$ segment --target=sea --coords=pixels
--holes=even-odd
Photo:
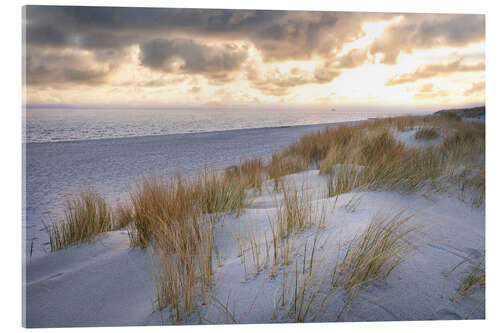
[[[387,117],[409,112],[381,111],[332,111],[328,109],[267,109],[263,108],[245,109],[239,108],[231,109],[227,108],[191,109],[129,109],[125,108],[117,109],[102,108],[98,109],[86,109],[64,108],[51,109],[47,108],[27,108],[25,116],[24,142],[53,142],[102,139],[174,134],[208,132],[240,129],[259,128],[320,124],[362,120],[373,117]]]

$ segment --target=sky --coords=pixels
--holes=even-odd
[[[485,15],[298,11],[181,9],[161,8],[73,7],[26,6],[23,23],[25,47],[24,103],[28,105],[175,106],[248,106],[293,105],[347,109],[378,106],[415,109],[429,109],[483,104],[485,97]]]

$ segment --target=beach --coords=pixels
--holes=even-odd
[[[481,147],[481,140],[465,135],[467,145],[450,145],[458,134],[448,126],[476,133],[484,132],[484,125],[441,115],[436,118],[398,118],[394,120],[351,123],[345,128],[338,124],[243,130],[27,145],[32,164],[38,157],[38,167],[28,163],[31,170],[38,170],[29,194],[38,193],[37,206],[63,210],[62,189],[73,192],[75,187],[94,186],[109,202],[126,201],[130,193],[137,200],[146,195],[149,187],[195,190],[199,181],[217,191],[234,186],[233,169],[227,169],[221,181],[206,173],[192,183],[141,183],[141,177],[155,175],[168,178],[178,173],[188,178],[204,167],[219,170],[237,164],[264,168],[254,162],[262,160],[270,178],[248,178],[254,182],[246,192],[247,200],[236,210],[213,206],[196,225],[210,227],[209,266],[202,266],[204,259],[199,258],[200,271],[193,276],[193,290],[203,289],[192,296],[195,305],[172,303],[173,298],[161,298],[162,292],[171,293],[168,277],[176,272],[170,262],[174,255],[161,242],[169,242],[169,234],[153,233],[155,245],[140,242],[137,222],[96,235],[92,241],[39,252],[26,258],[25,321],[27,327],[119,326],[144,325],[251,323],[480,319],[485,317],[484,289],[476,279],[482,268],[484,280],[485,227],[484,197],[479,192],[467,192],[465,185],[445,185],[432,172],[448,172],[457,162],[444,168],[433,164],[427,154],[450,151],[476,155],[479,150],[464,148],[469,145]],[[337,135],[340,141],[350,128],[360,135],[353,148],[363,144],[373,152],[381,141],[382,148],[365,167],[359,164],[365,157],[346,150],[349,162],[361,158],[356,164],[341,163],[325,154],[320,163],[294,164],[295,172],[283,169],[278,183],[271,168],[275,161],[287,163],[310,144],[318,146],[325,136]],[[363,239],[381,252],[372,259],[384,258],[371,278],[363,278],[354,270],[367,267],[355,256]],[[405,176],[407,169],[393,164],[389,177],[364,172],[372,163],[377,170],[387,164],[386,158],[410,159],[411,174]],[[47,193],[54,191],[42,183],[42,173],[52,173],[51,179],[62,192],[50,198]],[[463,184],[472,184],[477,170],[464,177],[463,168],[477,165],[458,158],[464,165],[458,167]],[[213,192],[206,200],[214,202],[224,192]],[[370,178],[365,188],[361,177]],[[283,228],[280,221],[288,221],[288,227]],[[394,177],[402,177],[397,183],[391,183]],[[388,244],[377,249],[380,240]],[[415,164],[423,163],[424,173]],[[184,290],[180,299],[188,300]],[[293,208],[298,217],[287,212]],[[36,223],[35,214],[27,214]],[[181,287],[186,278],[178,278]],[[290,219],[300,222],[290,226]],[[435,126],[422,125],[423,120]],[[204,286],[207,276],[211,282]]]
[[[273,152],[281,149],[308,133],[325,127],[342,125],[344,123],[277,127],[219,131],[200,133],[164,135],[109,139],[35,143],[25,143],[25,214],[26,248],[30,248],[32,238],[34,255],[44,254],[43,248],[47,248],[47,236],[41,221],[60,218],[64,202],[64,197],[82,188],[93,187],[112,202],[127,199],[128,193],[142,177],[151,175],[171,176],[177,173],[188,175],[207,167],[212,167],[220,169],[252,157],[267,157]]]

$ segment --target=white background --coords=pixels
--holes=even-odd
[[[131,0],[105,1],[14,1],[2,2],[0,23],[2,36],[0,40],[0,79],[2,84],[0,110],[0,196],[0,289],[0,327],[6,332],[21,330],[21,292],[21,212],[22,208],[21,183],[22,179],[21,130],[21,7],[26,4],[35,5],[79,5],[202,8],[314,10],[347,11],[446,13],[486,14],[486,59],[487,81],[486,85],[487,117],[487,173],[486,216],[487,274],[486,321],[444,321],[311,324],[261,325],[222,325],[218,326],[101,328],[91,329],[96,332],[133,332],[137,331],[156,332],[172,331],[177,332],[232,332],[236,330],[245,332],[270,331],[304,332],[309,330],[350,332],[447,332],[486,332],[500,329],[498,292],[500,283],[499,274],[500,250],[499,189],[499,177],[496,172],[500,167],[498,156],[500,138],[499,134],[500,126],[499,96],[500,92],[499,69],[500,17],[496,1],[470,0],[466,1],[420,0],[416,1],[388,0],[369,1],[351,0],[340,2],[332,0],[278,1],[243,0],[238,2],[227,0],[196,1],[192,0],[176,1],[137,1]],[[57,331],[54,329],[44,329],[43,332]],[[57,332],[68,331],[59,328]]]

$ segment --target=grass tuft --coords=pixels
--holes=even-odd
[[[463,260],[453,267],[450,271],[445,274],[448,276],[454,272],[457,268],[461,266],[465,263],[470,263],[471,268],[461,282],[456,291],[455,297],[458,293],[461,297],[470,293],[474,287],[484,288],[486,284],[485,273],[485,258],[484,254],[477,258],[467,258]]]
[[[294,153],[290,153],[291,150],[281,153],[274,153],[271,158],[271,159],[266,168],[270,178],[274,180],[274,190],[277,191],[279,187],[280,178],[287,175],[304,171],[308,170],[310,165],[310,160],[309,156],[299,155]]]
[[[155,177],[144,179],[131,194],[131,201],[134,208],[134,216],[130,234],[131,245],[146,248],[152,243],[154,232],[166,225],[171,225],[195,218],[203,214],[216,214],[224,212],[234,212],[239,213],[246,204],[246,194],[244,185],[237,181],[233,181],[230,177],[218,174],[214,171],[205,171],[192,179],[186,180],[180,176],[164,181]]]
[[[387,278],[394,268],[403,262],[415,246],[404,239],[418,228],[407,226],[407,222],[416,215],[413,214],[403,217],[405,210],[402,210],[391,216],[380,213],[376,214],[366,230],[358,237],[347,244],[347,249],[343,259],[335,268],[332,280],[333,287],[341,286],[345,289],[348,295],[353,293],[360,287],[365,284],[375,280],[383,280]]]
[[[134,215],[133,207],[129,204],[126,204],[118,203],[113,213],[114,219],[114,229],[121,229],[126,227],[133,223]]]
[[[225,169],[225,176],[230,180],[239,182],[243,187],[257,190],[260,194],[262,191],[262,184],[266,179],[266,174],[264,168],[264,164],[261,158],[254,158],[243,161],[240,165],[234,165],[229,167]]]
[[[486,283],[485,274],[484,259],[479,265],[475,266],[471,272],[464,278],[457,289],[457,291],[461,296],[465,295],[470,292],[472,288],[476,286],[484,288]]]
[[[93,189],[81,190],[76,196],[67,199],[64,212],[64,220],[58,222],[54,222],[45,226],[49,237],[50,246],[51,252],[63,249],[67,247],[85,242],[92,242],[97,235],[103,232],[113,230],[114,226],[110,207],[106,203],[104,199]]]
[[[438,128],[433,128],[421,127],[415,134],[415,139],[419,140],[420,139],[429,140],[434,139],[440,137],[440,132]]]
[[[213,250],[214,246],[212,221],[207,217],[201,218],[194,217],[181,223],[175,222],[171,225],[164,223],[159,223],[162,227],[155,231],[160,235],[155,237],[156,269],[155,281],[156,293],[156,305],[158,310],[169,309],[173,321],[182,322],[186,316],[192,313],[197,304],[198,295],[201,297],[201,304],[208,304],[208,291],[213,287]]]

